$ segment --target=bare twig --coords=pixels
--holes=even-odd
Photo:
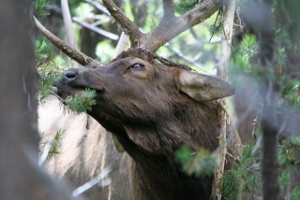
[[[107,10],[106,7],[105,7],[99,3],[95,1],[91,0],[82,0],[85,2],[90,4],[105,14],[109,16],[110,16],[110,14]]]
[[[189,59],[180,52],[176,51],[169,46],[166,46],[166,48],[175,54],[175,55],[189,63],[195,66],[206,73],[210,75],[215,75],[215,73],[211,71],[209,71],[197,63],[192,60]]]
[[[140,45],[138,45],[140,40],[143,36],[143,33],[139,30],[138,26],[134,23],[122,12],[120,8],[117,7],[113,1],[109,0],[103,0],[103,3],[106,7],[110,13],[114,18],[121,26],[124,30],[123,30],[129,37],[131,42],[131,46],[133,47],[137,47]]]
[[[62,13],[65,27],[67,40],[69,44],[72,48],[77,49],[77,47],[74,30],[73,31],[71,15],[69,9],[68,0],[61,0]],[[72,67],[81,67],[73,60],[71,60],[71,63]]]
[[[79,195],[93,187],[94,185],[98,184],[103,187],[109,185],[111,183],[111,179],[109,178],[108,178],[100,183],[101,180],[111,171],[110,167],[107,167],[103,169],[103,170],[98,176],[86,183],[74,190],[72,194],[73,197],[79,196]]]
[[[67,38],[69,45],[75,49],[77,49],[76,41],[73,28],[72,25],[72,21],[70,13],[68,4],[68,0],[61,0],[62,11],[65,27]]]
[[[51,150],[53,140],[49,140],[45,145],[44,150],[40,158],[39,159],[39,166],[41,166],[46,160],[49,154],[50,148]]]
[[[119,38],[119,36],[117,35],[104,30],[94,25],[92,25],[86,22],[81,20],[77,17],[73,17],[72,20],[77,23],[84,27],[89,29],[99,34],[112,40],[118,40]]]
[[[49,31],[34,17],[35,23],[37,27],[56,47],[62,51],[68,56],[80,64],[84,66],[88,65],[92,67],[99,66],[102,64],[79,51],[73,48],[60,39],[54,35]]]

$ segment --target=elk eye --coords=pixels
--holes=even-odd
[[[144,65],[142,64],[137,63],[132,65],[128,68],[130,69],[135,70],[140,70],[144,69]]]

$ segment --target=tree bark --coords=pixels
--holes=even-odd
[[[70,195],[44,173],[37,163],[38,154],[39,136],[37,129],[37,73],[35,67],[34,44],[34,33],[32,17],[33,15],[33,0],[2,0],[0,8],[0,19],[1,23],[0,36],[0,56],[1,62],[0,85],[1,100],[0,103],[0,125],[1,129],[0,134],[0,175],[1,179],[0,190],[0,195],[1,199],[17,200],[24,199],[32,200],[39,199],[71,199]]]
[[[236,6],[235,0],[231,0],[227,5],[224,5],[226,9],[224,18],[223,23],[223,29],[221,38],[220,57],[218,65],[218,71],[217,76],[226,81],[227,79],[229,59],[230,59],[231,51],[230,46],[231,48],[232,34],[233,22],[235,10],[235,4]],[[217,168],[215,174],[213,187],[212,192],[212,200],[221,200],[222,196],[222,181],[224,170],[225,163],[225,159],[227,152],[227,147],[225,146],[218,154],[218,163]],[[222,108],[220,111],[222,116],[221,123],[221,128],[219,138],[219,146],[223,145],[226,141],[227,135],[227,126],[229,126],[229,121],[227,114]],[[227,105],[225,99],[221,99],[220,102],[224,109]]]
[[[259,35],[260,39],[259,46],[259,61],[261,65],[262,69],[263,80],[260,86],[260,95],[263,102],[262,117],[261,125],[263,138],[263,143],[262,150],[263,154],[262,163],[262,172],[263,194],[263,198],[266,199],[279,200],[280,196],[280,189],[278,181],[278,175],[277,144],[277,130],[273,123],[278,121],[278,117],[276,111],[276,107],[274,81],[274,77],[271,76],[274,74],[274,34],[272,26],[273,25],[272,6],[272,0],[266,0],[259,5],[260,7],[259,11],[264,18],[260,19],[259,24]]]

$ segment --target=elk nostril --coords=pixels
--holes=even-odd
[[[68,70],[64,73],[64,77],[67,79],[74,79],[78,74],[78,72],[73,70]]]

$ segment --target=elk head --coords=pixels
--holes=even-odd
[[[173,123],[182,120],[177,118],[185,117],[178,114],[178,109],[188,107],[188,105],[197,104],[211,101],[234,94],[234,89],[227,83],[217,78],[200,74],[183,65],[179,65],[162,59],[159,60],[165,63],[160,63],[155,59],[160,57],[141,49],[131,49],[124,52],[119,56],[107,65],[96,68],[77,68],[67,70],[62,78],[57,85],[59,94],[64,97],[70,94],[79,94],[83,92],[86,87],[95,90],[96,94],[95,98],[96,102],[89,114],[93,117],[107,129],[117,136],[126,150],[129,140],[134,142],[138,147],[152,153],[168,151],[172,151],[180,145],[188,143],[189,138],[180,137],[171,139],[173,143],[179,143],[162,146],[156,137],[153,132],[159,132],[158,129],[151,131],[156,126],[164,126],[159,123]],[[142,140],[148,140],[147,144]],[[177,137],[175,133],[172,137]],[[137,135],[144,133],[144,135]],[[163,150],[160,148],[167,148]]]
[[[164,15],[160,23],[154,30],[147,34],[142,33],[134,23],[130,21],[112,1],[102,0],[116,21],[120,23],[124,30],[130,34],[130,40],[133,48],[123,53],[107,65],[100,67],[100,63],[73,49],[49,32],[36,21],[37,26],[44,35],[56,46],[77,62],[83,65],[89,65],[94,68],[69,69],[58,84],[58,91],[63,97],[69,94],[75,94],[82,93],[84,88],[96,89],[96,104],[89,113],[120,140],[123,145],[135,141],[136,146],[150,152],[173,152],[173,148],[185,144],[193,145],[191,136],[185,135],[178,136],[170,132],[183,132],[180,127],[176,130],[172,130],[171,121],[181,123],[188,123],[189,119],[185,119],[187,111],[184,111],[183,107],[193,109],[195,104],[207,102],[233,94],[233,89],[225,82],[219,79],[194,72],[188,67],[176,64],[161,58],[153,54],[157,49],[180,33],[208,18],[215,11],[221,7],[212,2],[204,3],[179,17],[175,17],[173,2],[168,0],[163,0]],[[162,145],[160,137],[169,137],[169,145]],[[157,119],[161,119],[162,123],[170,123],[168,127],[162,130],[164,126],[158,123]],[[160,131],[168,133],[157,136]],[[145,140],[151,141],[155,137],[149,145]],[[153,130],[159,126],[160,130]]]

